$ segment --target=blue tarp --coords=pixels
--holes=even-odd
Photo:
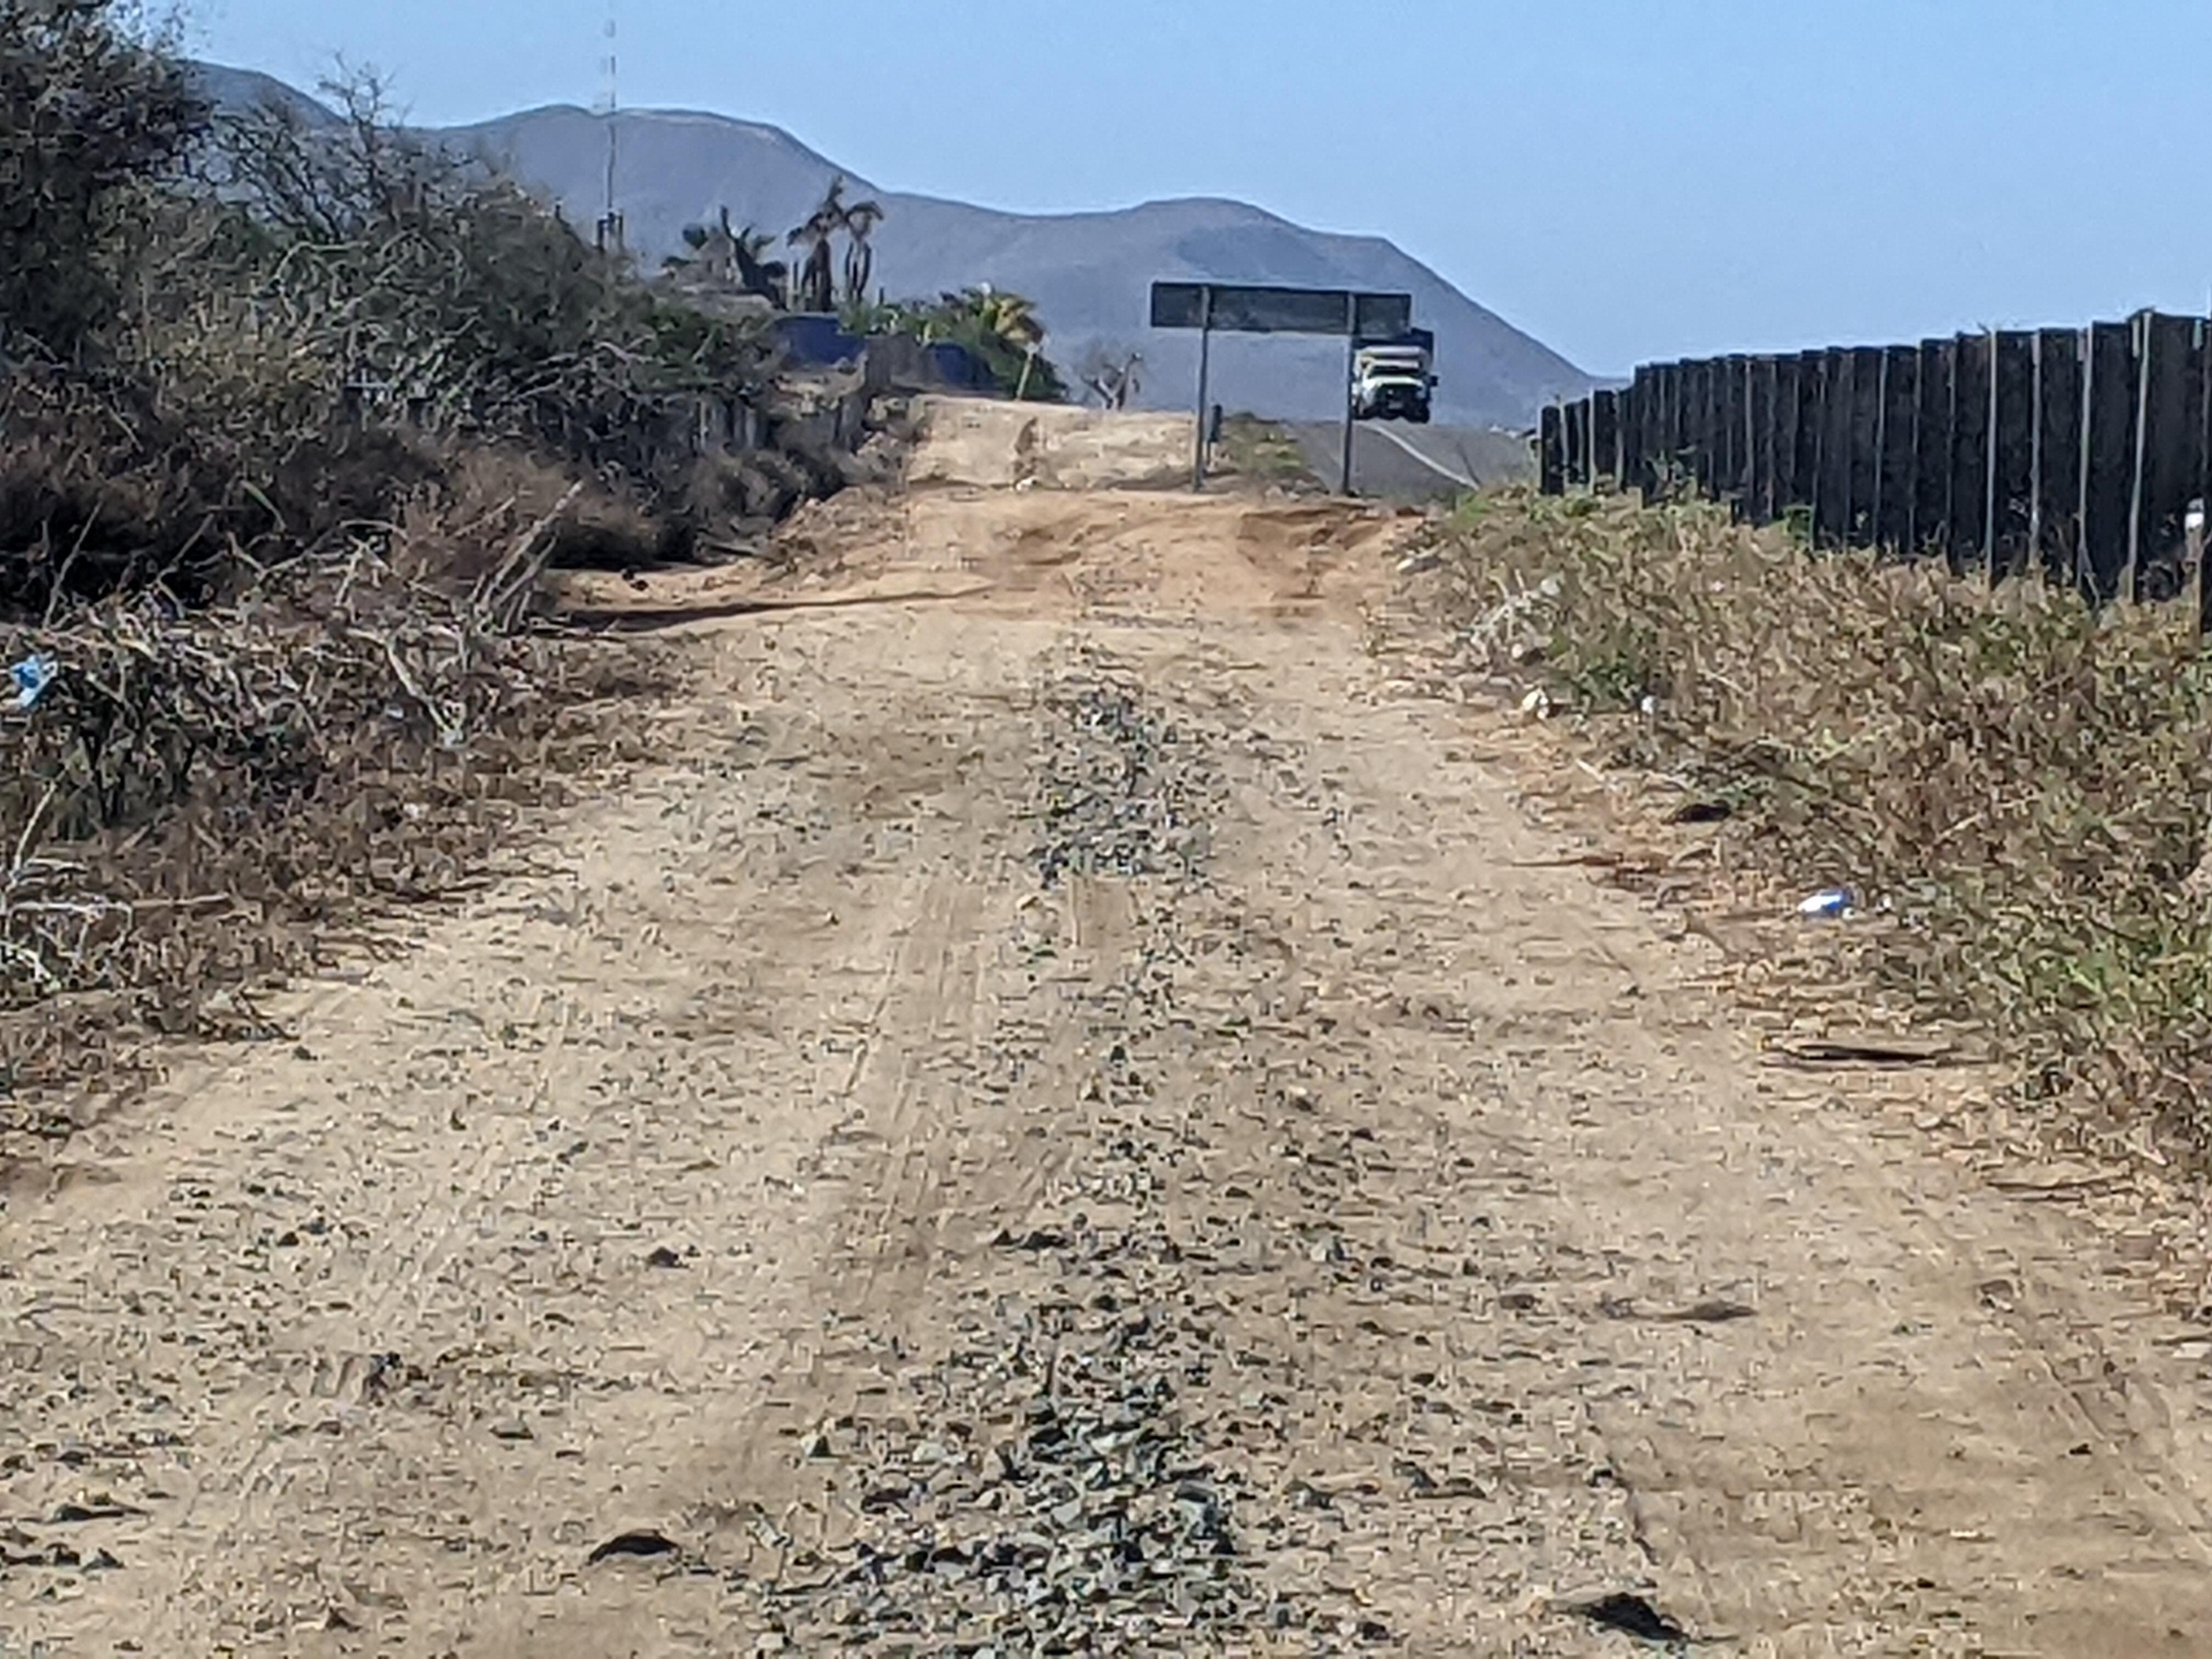
[[[847,331],[835,316],[820,313],[796,313],[776,318],[773,328],[790,362],[801,368],[829,368],[858,362],[866,348],[867,339]],[[960,344],[940,342],[922,348],[935,377],[948,389],[988,393],[997,388],[988,371],[973,354]]]
[[[967,349],[954,343],[936,343],[926,348],[933,365],[949,387],[974,392],[988,392],[996,388],[987,369]]]
[[[857,361],[866,347],[863,339],[845,331],[835,315],[805,313],[787,315],[777,319],[774,327],[778,338],[793,362],[804,367],[830,367]]]

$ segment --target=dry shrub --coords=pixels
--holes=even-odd
[[[516,808],[556,792],[563,770],[620,750],[604,704],[658,684],[640,648],[562,641],[530,626],[549,562],[637,566],[686,551],[702,530],[683,485],[695,399],[763,404],[770,351],[757,324],[697,310],[582,242],[560,216],[474,161],[422,142],[387,119],[373,77],[333,87],[335,120],[283,104],[215,117],[189,94],[189,74],[128,0],[0,0],[0,661],[50,655],[60,675],[27,708],[0,704],[0,1140],[51,1121],[52,1084],[107,1073],[132,1034],[234,1027],[254,988],[324,956],[380,904],[449,895],[473,880]]]
[[[338,545],[360,526],[391,523],[428,486],[463,495],[470,480],[447,476],[457,454],[529,452],[593,483],[558,525],[555,558],[625,567],[684,556],[698,533],[682,486],[695,398],[760,403],[770,354],[757,322],[692,310],[583,242],[557,215],[472,160],[420,140],[388,120],[373,76],[327,87],[342,114],[320,123],[283,102],[206,119],[188,100],[149,137],[122,120],[102,165],[64,167],[44,198],[0,210],[0,246],[40,249],[95,237],[102,303],[78,317],[77,296],[92,277],[52,258],[0,281],[0,613],[44,614],[59,599],[94,599],[159,581],[189,603],[215,597],[260,566]],[[0,43],[0,161],[42,179],[75,153],[52,132],[46,106],[101,108],[109,82],[183,73],[138,35],[120,0],[68,0],[58,34]],[[62,350],[34,325],[77,317]],[[84,82],[33,97],[40,74]],[[203,177],[173,166],[189,147]]]
[[[160,584],[188,603],[214,596],[233,580],[301,548],[329,544],[351,526],[383,520],[392,501],[441,476],[447,449],[422,434],[332,422],[292,428],[258,455],[228,442],[212,422],[125,375],[69,374],[35,365],[18,365],[0,373],[0,613],[40,616],[63,604]],[[271,430],[283,427],[281,410],[269,415]]]
[[[400,507],[387,552],[394,568],[408,580],[457,587],[478,583],[510,554],[520,538],[542,531],[544,562],[552,568],[636,569],[664,562],[685,553],[681,527],[646,501],[636,486],[619,475],[583,477],[520,447],[481,445],[458,449],[438,477],[419,485]]]
[[[2008,1039],[2031,1091],[2181,1133],[2201,1146],[2212,1138],[2212,909],[2195,888],[2212,797],[2212,677],[2183,607],[2087,610],[2074,595],[2021,580],[1990,591],[1931,563],[1903,564],[1864,554],[1813,554],[1787,532],[1745,528],[1710,506],[1506,493],[1462,507],[1443,550],[1450,607],[1470,647],[1547,682],[1553,694],[1594,714],[1638,711],[1608,725],[1631,756],[1730,803],[1738,844],[1776,872],[1808,885],[1843,880],[1901,924],[1874,933],[1877,969],[1929,1007],[1973,1018]]]
[[[522,808],[558,799],[568,775],[637,755],[612,718],[626,703],[666,684],[669,660],[643,647],[505,630],[483,611],[482,578],[514,556],[504,520],[452,527],[486,549],[469,556],[415,535],[360,544],[344,561],[277,572],[231,604],[188,610],[156,593],[80,609],[52,626],[0,628],[0,653],[14,661],[36,650],[56,659],[60,674],[34,705],[0,722],[0,1151],[22,1133],[64,1127],[56,1085],[109,1079],[140,1036],[198,1030],[238,1036],[252,993],[352,943],[380,907],[440,899],[469,889]]]
[[[171,174],[199,140],[208,117],[167,38],[145,29],[137,9],[111,0],[0,0],[0,352],[67,361],[106,325],[131,276],[125,234],[146,181]]]
[[[1263,483],[1294,488],[1317,487],[1318,482],[1295,436],[1280,425],[1246,414],[1227,416],[1223,424],[1217,463],[1221,471]]]
[[[771,449],[745,453],[717,453],[700,457],[684,482],[683,494],[688,510],[699,523],[766,526],[779,521],[817,490],[806,469],[797,459]]]

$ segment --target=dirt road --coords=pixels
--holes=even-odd
[[[941,484],[820,526],[842,563],[775,592],[803,605],[698,623],[696,698],[658,714],[668,763],[568,818],[522,873],[380,962],[296,997],[291,1042],[188,1057],[167,1086],[16,1180],[0,1221],[0,1654],[610,1656],[859,1651],[1601,1654],[1635,1645],[1571,1609],[1618,1591],[1742,1654],[2148,1655],[2209,1650],[2203,1347],[2173,1343],[2120,1261],[2063,1211],[1993,1188],[1915,1128],[1928,1089],[1762,1067],[1690,942],[1669,943],[1638,900],[1598,888],[1524,812],[1486,718],[1423,696],[1370,647],[1399,522],[1334,506]],[[733,599],[712,580],[657,602]]]

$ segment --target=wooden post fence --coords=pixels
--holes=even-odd
[[[2080,329],[2002,330],[1884,347],[1858,347],[1644,364],[1627,386],[1545,410],[1539,438],[1540,488],[1547,493],[1606,486],[1656,495],[1666,489],[1689,489],[1759,524],[1804,514],[1817,545],[1879,548],[1906,558],[1934,555],[1996,581],[2029,574],[2076,586],[2092,602],[2165,600],[2191,592],[2212,616],[2212,584],[2199,580],[2204,507],[2212,492],[2212,320],[2149,312]]]

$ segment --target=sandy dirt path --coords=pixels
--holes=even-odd
[[[1561,865],[1486,722],[1400,681],[1367,617],[1391,590],[1393,520],[1331,506],[940,485],[828,525],[842,564],[771,597],[809,603],[698,623],[696,696],[661,713],[668,763],[563,822],[521,874],[379,963],[295,998],[292,1042],[209,1052],[9,1189],[0,1236],[0,1654],[608,1656],[835,1651],[1597,1654],[1634,1647],[1570,1609],[1620,1591],[1742,1654],[2133,1655],[2204,1652],[2209,1573],[2203,1345],[2176,1344],[2130,1270],[2063,1211],[1990,1186],[1915,1129],[1933,1083],[1802,1075],[1760,1065],[1691,941],[1669,943],[1641,902]]]

